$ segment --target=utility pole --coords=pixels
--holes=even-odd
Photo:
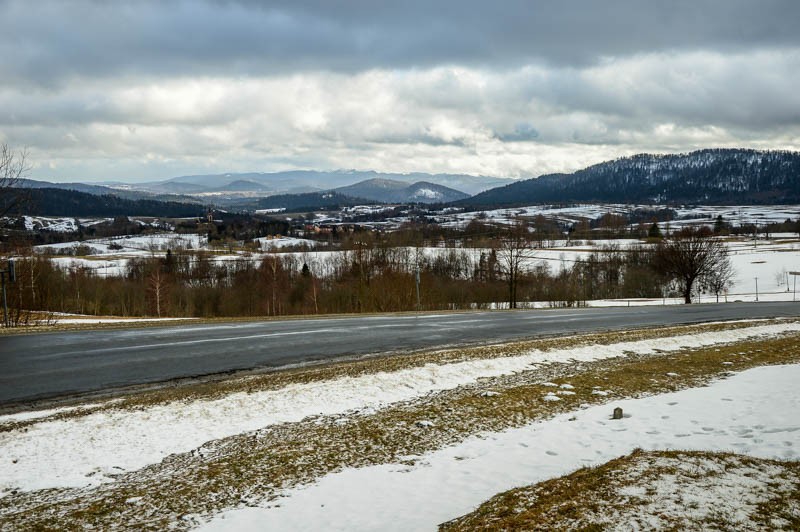
[[[15,283],[16,279],[15,265],[13,260],[9,260],[7,264],[7,269],[3,270],[0,270],[0,282],[2,286],[3,322],[3,324],[7,329],[10,325],[6,292],[6,282]]]

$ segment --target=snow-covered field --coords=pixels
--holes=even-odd
[[[47,253],[56,254],[50,258],[53,263],[64,269],[82,269],[92,271],[98,276],[107,277],[115,277],[125,275],[129,259],[140,257],[162,256],[168,249],[175,250],[183,249],[190,250],[207,249],[207,237],[195,234],[159,233],[146,235],[113,237],[42,245],[33,248],[39,253]],[[79,257],[69,256],[75,254],[84,255]]]
[[[434,530],[438,524],[468,512],[497,493],[515,487],[557,477],[587,465],[598,465],[639,448],[730,451],[758,457],[797,460],[800,456],[800,394],[796,391],[800,378],[800,365],[754,368],[709,386],[640,399],[629,399],[564,414],[547,421],[499,433],[482,435],[416,459],[416,465],[392,464],[346,470],[325,477],[315,484],[291,490],[275,503],[263,508],[238,509],[221,514],[201,530],[313,530],[323,523],[326,530],[358,531],[375,530]],[[610,420],[611,408],[620,406],[627,416],[621,420]]]
[[[254,240],[259,243],[260,248],[265,250],[270,249],[280,249],[290,247],[303,247],[314,248],[321,244],[319,242],[314,240],[290,237],[281,237],[277,238],[263,237]]]
[[[204,249],[207,245],[207,237],[197,234],[158,233],[145,235],[112,237],[43,245],[34,248],[41,253],[49,251],[56,254],[79,247],[85,247],[89,249],[89,255],[106,255],[110,254],[135,256],[157,252],[165,252],[169,249]]]
[[[22,216],[22,223],[26,230],[31,231],[41,231],[54,232],[73,233],[78,231],[80,226],[85,227],[89,227],[103,223],[112,222],[114,218],[82,218],[64,217],[30,216]],[[172,227],[154,218],[149,218],[145,220],[134,218],[128,218],[132,221],[140,225],[154,227],[162,229]],[[6,222],[14,220],[6,218]]]
[[[725,221],[736,226],[754,224],[761,226],[770,223],[782,223],[788,219],[794,221],[800,218],[800,206],[796,205],[755,206],[749,205],[740,206],[696,206],[675,208],[677,219],[670,222],[659,223],[663,227],[669,226],[672,230],[688,226],[707,225],[712,227],[717,216],[722,216]],[[560,207],[543,205],[489,210],[480,213],[482,218],[495,223],[510,224],[519,217],[530,219],[540,215],[552,220],[569,224],[584,220],[596,220],[607,214],[627,215],[639,209],[655,210],[668,208],[664,206],[615,204],[581,204],[568,207]],[[446,226],[455,227],[464,227],[477,216],[475,212],[460,212],[441,216],[441,223]]]
[[[75,232],[78,228],[78,221],[73,218],[52,218],[40,217],[24,216],[23,221],[25,229],[29,231],[44,230],[55,232]]]

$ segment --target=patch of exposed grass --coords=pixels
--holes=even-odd
[[[494,497],[469,514],[440,525],[441,531],[497,530],[602,530],[622,526],[628,529],[697,530],[797,530],[800,525],[800,463],[760,459],[728,453],[689,451],[647,451],[635,450],[632,454],[612,460],[598,467],[583,468],[565,476],[505,492]],[[747,479],[746,485],[741,483],[742,477]]]

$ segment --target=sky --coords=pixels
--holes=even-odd
[[[181,175],[302,169],[352,169],[397,172],[459,173],[521,178],[574,170],[605,160],[641,152],[683,152],[712,146],[800,150],[800,3],[793,0],[566,0],[544,1],[405,0],[401,2],[310,0],[264,2],[254,0],[130,1],[77,0],[0,0],[0,143],[28,151],[29,178],[57,181],[145,181]]]

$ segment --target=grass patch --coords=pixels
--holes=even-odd
[[[622,526],[627,529],[698,530],[797,530],[800,526],[800,463],[760,459],[728,453],[689,451],[646,451],[636,450],[631,454],[592,468],[583,468],[565,476],[505,492],[494,497],[469,514],[440,525],[439,531],[504,530],[604,530]]]

